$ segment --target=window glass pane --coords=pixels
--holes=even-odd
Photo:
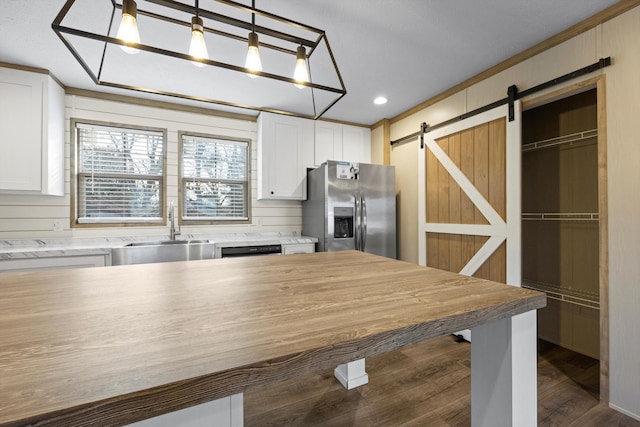
[[[153,218],[158,217],[161,203],[159,199],[160,191],[160,180],[145,180],[105,178],[95,177],[82,177],[81,186],[84,190],[79,195],[80,216],[91,218],[124,218],[128,217]]]
[[[183,139],[183,178],[205,178],[227,180],[246,180],[247,174],[247,143],[212,139],[197,138],[185,136]]]
[[[248,190],[249,146],[248,142],[226,140],[219,138],[196,137],[183,134],[182,141],[183,146],[182,150],[183,210],[183,218],[193,220],[246,220],[248,216]]]
[[[78,169],[78,222],[122,222],[159,221],[162,217],[162,195],[164,168],[164,136],[162,132],[84,124],[76,123],[77,135]]]
[[[226,218],[237,217],[246,217],[245,194],[245,187],[241,184],[223,184],[212,182],[185,182],[183,194],[185,195],[184,206],[184,216],[192,218],[211,218],[222,217]]]

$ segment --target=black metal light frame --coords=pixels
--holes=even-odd
[[[325,31],[249,6],[229,0],[211,0],[224,5],[243,10],[253,15],[259,15],[301,29],[317,34],[315,40],[308,39],[248,22],[200,8],[197,9],[199,16],[235,27],[262,34],[293,44],[295,48],[289,49],[272,44],[260,42],[258,46],[290,54],[295,57],[297,53],[297,47],[301,45],[308,49],[307,62],[320,43],[324,42],[340,87],[334,87],[308,82],[299,82],[290,77],[266,72],[253,71],[244,67],[208,59],[197,59],[198,61],[211,66],[244,73],[252,73],[261,77],[304,86],[336,94],[336,98],[320,111],[316,111],[315,97],[312,97],[314,115],[282,110],[255,106],[167,91],[106,81],[101,78],[106,52],[107,44],[126,46],[145,51],[170,57],[192,61],[193,57],[187,54],[150,46],[145,44],[125,42],[117,38],[65,26],[61,23],[77,0],[67,0],[52,24],[52,28],[93,81],[97,85],[130,90],[232,107],[262,111],[307,118],[318,119],[346,95],[347,91],[328,41]],[[65,35],[66,34],[104,42],[101,61],[96,75]],[[196,7],[173,0],[143,0],[169,9],[196,15]],[[137,14],[191,28],[191,23],[138,8]],[[233,39],[248,42],[248,38],[206,27],[204,31]],[[107,0],[113,5],[110,23],[113,24],[116,11],[122,9],[122,5],[113,0]],[[106,33],[110,34],[111,25]]]

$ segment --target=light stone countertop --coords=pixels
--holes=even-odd
[[[70,256],[97,255],[103,255],[110,254],[111,249],[135,242],[152,242],[169,239],[165,235],[160,236],[107,237],[87,238],[33,239],[16,239],[0,240],[0,260]],[[276,244],[316,243],[317,239],[312,237],[302,236],[296,232],[270,232],[268,233],[231,233],[225,234],[195,235],[187,234],[179,236],[177,240],[207,240],[211,243],[214,243],[216,248]]]

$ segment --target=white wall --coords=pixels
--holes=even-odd
[[[599,74],[606,75],[606,90],[608,165],[610,288],[610,400],[612,406],[640,420],[640,341],[636,332],[640,319],[640,199],[640,141],[638,127],[640,112],[640,7],[626,13],[454,95],[391,125],[391,140],[397,139],[418,130],[422,121],[433,125],[505,97],[508,86],[515,84],[523,90],[596,62],[603,57],[612,56],[613,65],[583,78],[585,80]],[[402,217],[399,251],[402,260],[417,261],[417,167],[412,165],[420,155],[417,141],[392,148],[391,159],[397,170],[399,189],[402,195],[400,209]],[[560,89],[554,86],[549,92]],[[570,86],[574,81],[564,85]]]
[[[70,118],[83,119],[123,124],[137,125],[167,129],[167,202],[178,199],[178,131],[189,131],[215,135],[251,139],[251,148],[251,204],[252,224],[187,227],[183,227],[182,234],[288,231],[301,231],[301,202],[287,201],[257,201],[256,146],[256,121],[233,119],[109,101],[72,95],[66,95],[65,103],[65,197],[39,196],[0,195],[0,239],[25,238],[73,237],[167,235],[169,228],[156,226],[138,227],[70,228],[70,159]]]
[[[614,65],[606,70],[607,106],[609,227],[610,291],[610,361],[611,403],[617,408],[632,414],[640,420],[640,341],[637,330],[640,323],[640,189],[640,140],[638,126],[640,109],[640,7],[602,25],[602,52],[613,57]]]

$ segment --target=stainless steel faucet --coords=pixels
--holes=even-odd
[[[175,226],[175,208],[174,203],[172,200],[170,203],[168,215],[169,215],[170,225],[170,240],[174,241],[176,237],[176,236],[181,234],[180,230],[180,226],[178,224],[178,231],[176,231]]]

